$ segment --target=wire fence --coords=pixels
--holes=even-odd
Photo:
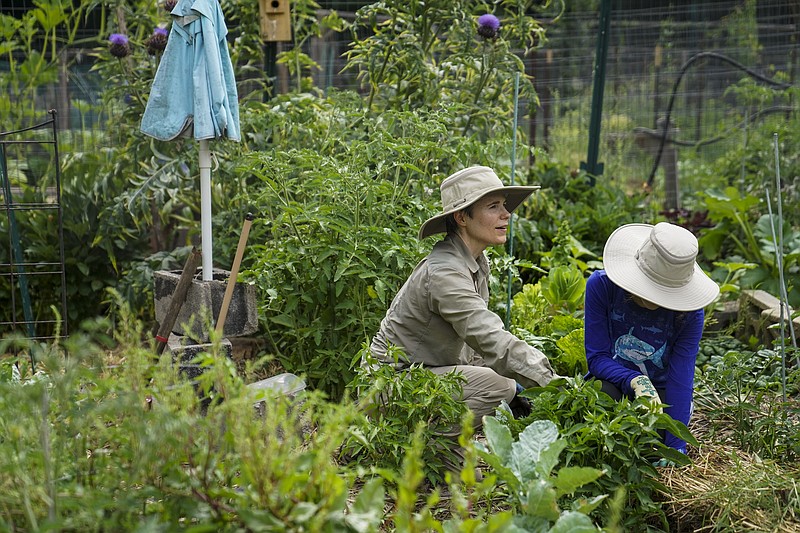
[[[668,162],[658,150],[659,126],[669,113],[670,136],[676,168],[687,155],[708,162],[746,142],[753,123],[774,114],[796,111],[779,93],[796,82],[798,68],[798,42],[800,38],[800,3],[795,0],[760,2],[754,0],[693,2],[679,2],[619,0],[612,2],[604,85],[599,155],[605,169],[603,179],[618,180],[633,188],[661,180]],[[600,105],[592,101],[599,26],[599,10],[567,11],[556,20],[541,19],[547,30],[547,43],[522,60],[538,94],[538,103],[521,102],[520,126],[528,132],[531,144],[547,149],[553,158],[577,169],[586,158],[592,105]],[[322,68],[316,80],[320,87],[358,88],[352,74],[342,75],[348,39],[330,38],[310,51]],[[745,79],[773,91],[757,101],[734,91]],[[684,192],[694,190],[690,182],[680,185]]]
[[[779,77],[790,85],[796,80],[798,61],[798,2],[734,2],[716,1],[676,3],[653,2],[645,8],[630,7],[641,2],[616,2],[612,11],[603,105],[600,157],[606,161],[606,178],[625,180],[633,184],[650,180],[655,158],[648,135],[669,112],[679,158],[689,150],[708,161],[747,141],[747,117],[765,116],[770,108],[786,112],[785,106],[776,106],[780,91],[789,85],[764,83]],[[548,29],[549,44],[531,59],[531,71],[540,100],[540,106],[532,111],[531,140],[545,146],[559,159],[577,166],[586,155],[595,50],[591,43],[597,39],[597,13],[567,13],[564,20]],[[735,96],[732,89],[746,79],[774,89],[775,97],[758,102]],[[630,175],[614,175],[622,169]],[[687,183],[682,188],[691,190],[693,184]]]
[[[776,97],[763,97],[758,101],[739,95],[734,90],[745,78],[767,87],[763,80],[776,78],[793,85],[797,77],[800,33],[800,3],[796,0],[724,0],[700,2],[607,0],[612,1],[598,158],[604,163],[604,179],[624,180],[631,188],[653,179],[653,136],[671,101],[670,123],[679,161],[689,154],[712,161],[714,157],[748,141],[749,124],[775,113],[790,113],[793,104],[780,99],[780,87],[771,85]],[[577,169],[586,158],[589,130],[592,101],[598,34],[598,0],[587,10],[569,6],[557,20],[543,18],[548,42],[524,59],[526,72],[532,79],[540,102],[521,102],[519,125],[527,130],[532,144],[546,149],[552,157]],[[97,119],[102,81],[91,72],[92,58],[78,49],[65,57],[64,77],[41,93],[42,109],[59,108],[62,128],[80,131],[103,127]],[[321,88],[360,89],[354,72],[343,70],[350,36],[332,33],[308,43],[308,53],[320,66],[314,81]],[[321,2],[323,6],[351,19],[361,2]],[[278,67],[277,91],[289,90],[286,72]],[[74,137],[102,143],[103,135]],[[278,52],[291,44],[278,43]],[[692,59],[712,51],[701,60]],[[688,182],[681,188],[692,189]]]

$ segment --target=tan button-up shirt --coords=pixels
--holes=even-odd
[[[544,385],[556,377],[547,358],[542,352],[505,330],[499,316],[488,309],[488,283],[489,267],[487,258],[482,254],[475,260],[461,238],[448,236],[435,245],[430,254],[418,264],[396,296],[372,341],[370,351],[378,359],[389,364],[386,355],[389,344],[401,347],[407,356],[409,363],[421,363],[428,366],[474,365],[491,367],[499,374],[515,380],[525,387]]]

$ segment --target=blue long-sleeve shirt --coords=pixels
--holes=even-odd
[[[664,391],[665,412],[678,421],[688,425],[692,407],[694,370],[704,323],[704,311],[677,312],[661,308],[650,310],[633,303],[630,293],[612,283],[603,270],[597,270],[587,280],[585,302],[585,344],[589,375],[611,383],[627,395],[632,395],[630,380],[639,375],[647,375],[657,389]],[[686,442],[667,432],[664,444],[685,453]]]

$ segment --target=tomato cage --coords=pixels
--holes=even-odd
[[[64,337],[68,334],[66,285],[61,198],[61,181],[58,146],[58,135],[55,110],[51,110],[49,119],[42,123],[14,131],[0,132],[0,254],[0,331],[0,354],[18,350],[23,344],[8,341],[12,339],[27,339],[35,344]]]

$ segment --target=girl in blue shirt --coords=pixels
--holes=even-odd
[[[602,390],[617,400],[624,395],[630,398],[649,397],[667,404],[665,411],[674,419],[688,425],[692,409],[694,369],[704,322],[704,307],[714,301],[719,293],[719,288],[696,263],[697,241],[693,234],[680,226],[663,222],[654,226],[646,224],[629,224],[616,229],[605,244],[603,256],[605,270],[595,271],[587,281],[585,307],[585,344],[589,376],[602,380]],[[686,442],[667,432],[665,444],[686,454]]]

